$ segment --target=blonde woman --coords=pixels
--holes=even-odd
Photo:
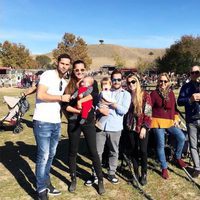
[[[138,77],[132,74],[127,77],[127,86],[129,91],[130,91],[132,98],[132,102],[130,106],[129,110],[125,117],[125,130],[124,130],[128,135],[131,146],[131,156],[133,161],[134,171],[136,176],[142,185],[148,184],[147,183],[147,154],[148,134],[149,136],[148,130],[150,129],[152,112],[151,101],[150,95],[146,92],[142,90]],[[139,169],[139,160],[141,157],[141,176],[140,178]]]
[[[165,180],[169,178],[165,153],[164,149],[165,145],[165,132],[166,130],[169,134],[173,135],[176,140],[175,160],[177,164],[180,168],[186,167],[186,165],[182,159],[181,160],[181,156],[185,140],[185,136],[183,132],[178,128],[178,115],[176,107],[176,101],[175,96],[173,92],[170,88],[170,79],[167,73],[161,73],[158,78],[157,87],[152,93],[151,91],[152,109],[152,125],[153,131],[155,135],[156,141],[156,147],[158,158],[161,164],[162,172],[162,176]]]

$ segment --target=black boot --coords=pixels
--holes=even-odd
[[[140,181],[141,185],[143,185],[143,186],[147,184],[147,173],[142,173]]]
[[[101,195],[103,195],[105,192],[103,181],[104,180],[98,180],[98,193]]]
[[[135,176],[137,180],[138,182],[139,180],[139,172],[138,168],[135,168],[134,171]]]
[[[76,176],[77,175],[73,174],[71,176],[71,183],[68,190],[70,191],[68,192],[74,192],[76,189],[77,180],[76,182]]]
[[[38,196],[37,200],[48,200],[49,199],[47,194],[47,190],[45,190],[43,191],[39,193],[38,192]]]

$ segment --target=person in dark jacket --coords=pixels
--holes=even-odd
[[[191,67],[190,75],[191,79],[190,82],[189,82],[182,86],[182,87],[179,94],[177,102],[179,106],[185,106],[185,110],[186,120],[189,137],[190,149],[192,158],[194,165],[194,171],[192,175],[195,178],[199,176],[200,174],[200,160],[198,150],[198,137],[200,133],[200,84],[199,80],[200,76],[200,66],[193,66],[194,67]]]

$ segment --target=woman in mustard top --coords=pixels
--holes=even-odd
[[[176,141],[175,158],[175,160],[178,166],[182,168],[187,166],[181,158],[181,156],[183,148],[185,141],[185,136],[184,134],[178,126],[179,124],[178,115],[176,107],[176,101],[175,96],[173,92],[170,88],[170,79],[167,73],[161,73],[159,76],[156,90],[152,91],[150,95],[151,95],[152,105],[152,120],[151,129],[152,127],[154,134],[155,132],[156,144],[156,149],[159,161],[160,161],[162,170],[162,176],[164,179],[168,179],[169,177],[167,169],[167,165],[165,153],[164,149],[165,147],[165,131],[169,132],[168,133],[173,135]]]

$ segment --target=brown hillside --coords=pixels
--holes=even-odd
[[[92,63],[90,67],[92,69],[96,69],[103,65],[115,65],[115,60],[114,62],[113,56],[117,54],[118,55],[124,60],[126,61],[126,66],[124,67],[134,67],[140,57],[143,60],[152,61],[156,58],[163,55],[165,53],[165,49],[157,49],[137,48],[133,48],[115,45],[107,44],[103,44],[101,45],[88,45],[88,53],[89,55],[92,59]],[[51,52],[47,54],[44,55],[50,56],[48,57],[52,58],[52,54]],[[154,53],[152,54],[154,55],[149,55],[150,52]]]
[[[143,60],[153,61],[156,58],[163,55],[165,53],[165,49],[156,49],[138,48],[134,48],[126,47],[115,45],[108,44],[104,44],[102,45],[88,45],[88,52],[90,56],[92,59],[92,63],[91,68],[97,68],[100,66],[107,64],[114,65],[115,63],[113,56],[117,54],[118,55],[124,60],[126,61],[126,66],[124,67],[134,67],[140,57]],[[150,52],[154,53],[152,54],[154,55],[149,55]]]

